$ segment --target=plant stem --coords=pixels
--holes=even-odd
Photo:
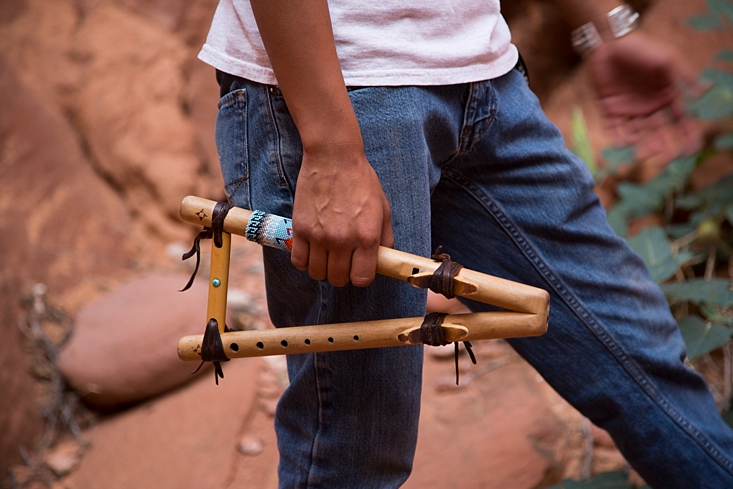
[[[713,245],[710,249],[707,260],[705,274],[704,276],[705,280],[712,280],[715,267],[716,258],[717,252],[716,254],[717,249]]]
[[[699,231],[695,230],[677,239],[672,242],[673,255],[676,254],[679,249],[683,247],[688,245],[698,237]]]

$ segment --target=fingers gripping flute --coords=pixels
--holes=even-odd
[[[260,244],[291,251],[292,228],[290,219],[235,207],[194,196],[188,196],[182,201],[180,216],[188,222],[205,226],[205,231],[199,237],[213,237],[209,286],[206,334],[182,337],[178,344],[178,356],[185,361],[213,361],[216,367],[216,380],[223,376],[219,362],[234,358],[385,347],[427,343],[424,332],[427,319],[422,317],[248,331],[229,331],[225,324],[231,234],[241,235]],[[505,311],[447,315],[442,315],[433,336],[438,335],[440,344],[462,341],[543,335],[547,329],[550,296],[543,290],[463,268],[458,265],[460,270],[450,278],[451,293],[503,308]],[[416,287],[428,289],[441,262],[388,248],[379,247],[377,273],[405,281]],[[198,249],[198,237],[194,249],[183,258],[192,256]]]

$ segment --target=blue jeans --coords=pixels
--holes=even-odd
[[[560,132],[548,121],[518,70],[494,80],[442,87],[372,87],[352,89],[349,93],[361,126],[367,156],[379,176],[392,208],[396,248],[428,257],[437,245],[466,267],[548,290],[552,297],[549,330],[545,336],[510,340],[511,345],[566,399],[593,422],[609,432],[631,465],[655,488],[733,488],[733,432],[721,419],[702,377],[684,365],[685,346],[662,293],[649,276],[641,259],[607,226],[605,213],[593,191],[593,181],[584,163],[566,150]],[[399,487],[410,474],[417,439],[423,347],[396,348],[296,355],[288,356],[290,383],[277,408],[275,423],[281,457],[279,470],[281,488],[332,487],[356,488]],[[302,153],[299,137],[279,89],[225,76],[216,133],[227,195],[232,204],[290,217]],[[276,327],[425,315],[426,293],[394,279],[379,277],[369,288],[335,287],[311,279],[291,265],[287,252],[263,248],[269,312]],[[487,309],[487,305],[465,300],[472,310]]]

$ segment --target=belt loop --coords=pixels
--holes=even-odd
[[[216,72],[216,79],[219,85],[220,89],[220,98],[223,97],[232,91],[235,84],[240,78],[217,69]]]
[[[528,86],[530,85],[530,82],[528,70],[526,66],[526,64],[521,55],[522,54],[518,52],[518,60],[516,66],[515,64],[515,69],[520,72],[523,76]]]

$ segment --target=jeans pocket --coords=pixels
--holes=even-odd
[[[215,135],[226,195],[232,204],[246,208],[250,207],[248,145],[247,102],[248,98],[246,89],[242,88],[226,94],[219,102],[219,111],[216,121]]]

